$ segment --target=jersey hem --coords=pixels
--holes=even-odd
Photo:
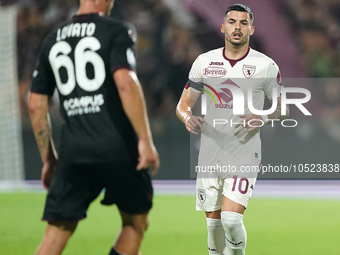
[[[81,220],[85,218],[86,217],[80,217],[79,219],[71,220],[61,220],[55,219],[43,218],[40,220],[48,222],[49,223],[62,223],[67,224],[79,222]]]
[[[133,71],[134,71],[131,67],[127,66],[125,66],[121,65],[123,66],[118,66],[114,68],[112,68],[111,72],[112,74],[119,69],[125,68],[130,70]]]
[[[30,92],[34,92],[35,93],[44,95],[53,96],[54,90],[53,93],[50,93],[43,91],[31,89]]]

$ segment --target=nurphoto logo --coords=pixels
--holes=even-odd
[[[202,83],[203,87],[200,89],[208,94],[203,94],[202,93],[201,115],[207,115],[207,95],[209,95],[213,100],[216,108],[224,108],[233,110],[233,115],[241,115],[245,114],[245,101],[247,104],[249,111],[253,114],[262,116],[272,114],[277,109],[278,103],[278,92],[277,88],[273,88],[272,93],[272,104],[270,109],[263,110],[255,109],[253,102],[253,88],[248,88],[246,97],[240,87],[235,84],[223,84],[223,88],[219,88],[222,92],[218,93],[212,86]],[[281,96],[281,115],[286,115],[286,105],[294,105],[306,116],[310,116],[312,115],[303,104],[307,103],[311,99],[311,95],[310,91],[304,88],[292,87],[282,87],[280,92]],[[268,119],[263,121],[259,119],[259,120],[254,119],[249,121],[248,125],[252,127],[261,127],[267,122],[271,122],[273,127],[275,121],[280,121],[277,119]],[[286,119],[281,122],[282,127],[294,127],[299,123],[293,119]],[[220,119],[214,119],[214,127],[217,125],[224,125],[228,123],[232,124],[241,124],[245,125],[245,123],[233,123],[232,120]],[[289,98],[287,94],[292,93],[303,95],[299,98]],[[263,125],[257,126],[253,126],[251,122],[261,121]],[[294,122],[294,125],[288,125],[287,122]],[[234,104],[227,104],[232,100]],[[214,99],[216,95],[218,101]],[[222,99],[226,103],[222,104]]]

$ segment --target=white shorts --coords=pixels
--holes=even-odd
[[[256,182],[256,178],[252,178],[240,177],[235,176],[233,177],[222,178],[218,177],[202,178],[197,178],[196,183],[196,210],[209,212],[216,211],[221,209],[222,197],[224,196],[233,201],[244,206],[246,208],[249,201],[252,195],[252,192]]]

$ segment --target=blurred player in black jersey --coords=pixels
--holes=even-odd
[[[42,174],[42,182],[48,193],[43,218],[48,224],[43,240],[37,250],[36,254],[61,254],[69,238],[75,230],[79,220],[86,217],[86,212],[90,204],[101,192],[105,187],[105,197],[101,203],[107,205],[117,204],[123,223],[122,230],[109,254],[137,255],[143,235],[148,225],[148,212],[152,206],[153,190],[148,170],[150,167],[155,175],[159,167],[159,157],[152,140],[142,89],[135,72],[135,36],[132,29],[122,23],[104,16],[109,14],[113,5],[113,0],[82,0],[77,14],[48,35],[41,46],[38,65],[34,73],[29,102],[30,117],[43,163]],[[52,138],[48,112],[48,103],[56,87],[58,89],[61,113],[65,121],[62,131],[60,153],[57,157]]]

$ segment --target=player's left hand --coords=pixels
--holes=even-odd
[[[245,115],[240,115],[239,117],[244,119],[245,123],[245,125],[244,127],[246,128],[245,132],[250,132],[254,130],[259,129],[263,124],[264,123],[260,121],[263,120],[262,116],[253,114],[243,114]],[[241,125],[242,124],[239,124],[235,126],[237,127]]]
[[[141,139],[138,143],[139,161],[137,167],[136,166],[137,171],[139,171],[143,169],[146,169],[151,168],[151,172],[154,176],[158,171],[160,164],[159,156],[157,151],[152,141],[148,140],[149,139],[145,140]]]
[[[43,164],[43,166],[41,174],[41,178],[43,186],[47,191],[49,189],[53,174],[55,170],[56,166],[56,164],[52,164],[48,162],[47,162]]]

